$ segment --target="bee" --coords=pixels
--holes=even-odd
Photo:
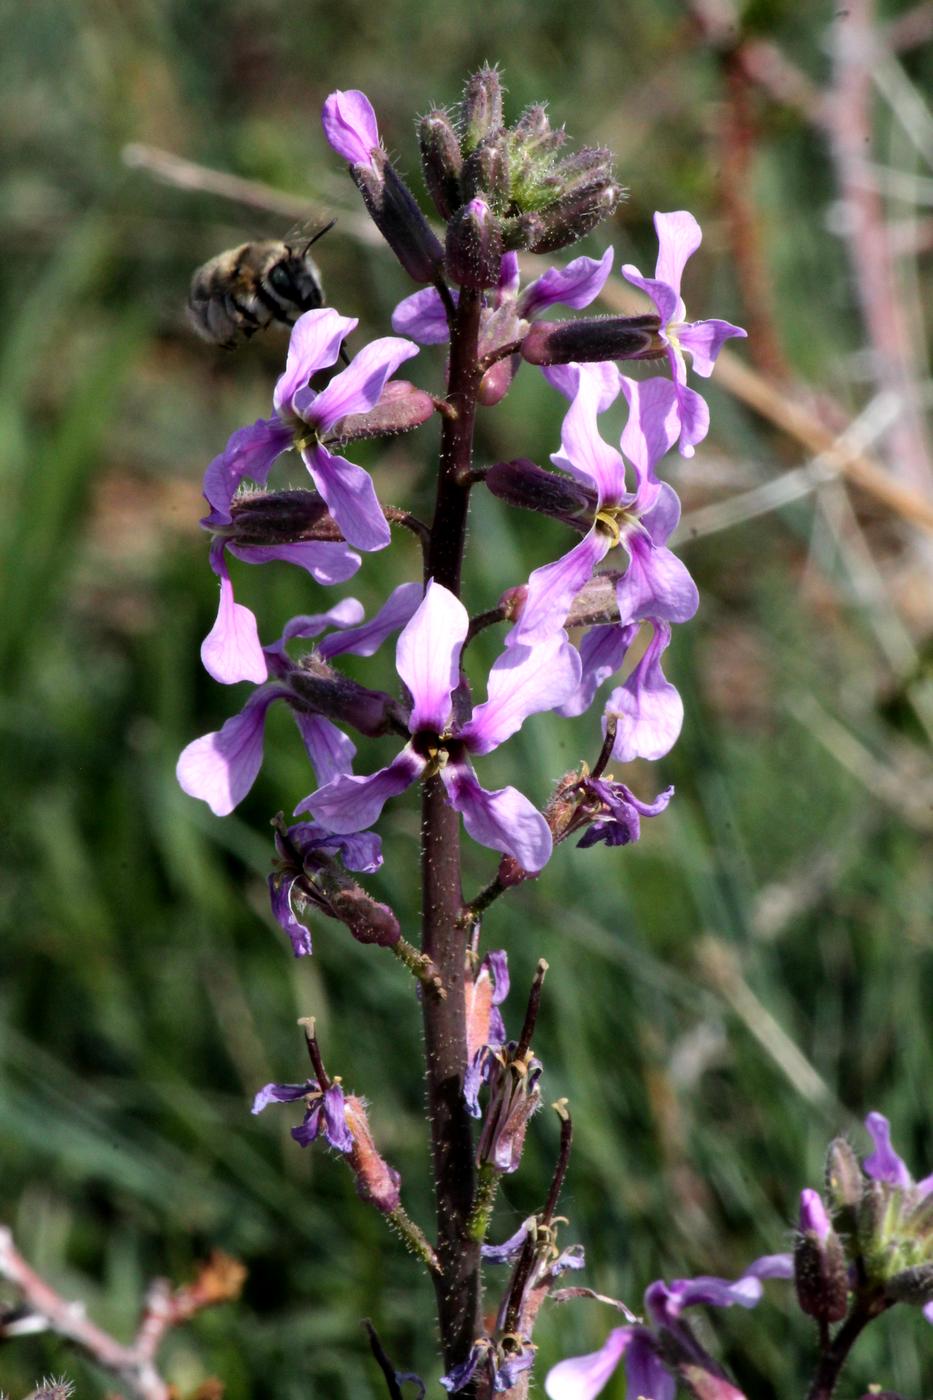
[[[310,247],[334,225],[334,219],[310,239],[298,244],[277,240],[267,240],[248,242],[215,256],[193,274],[188,301],[188,316],[193,327],[204,339],[232,350],[275,321],[291,327],[303,312],[321,307],[323,303],[323,289],[318,266],[310,255]]]

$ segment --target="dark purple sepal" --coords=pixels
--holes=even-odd
[[[340,674],[312,653],[303,659],[290,675],[290,685],[296,696],[311,712],[322,715],[336,722],[348,724],[369,737],[378,737],[398,728],[404,721],[398,702],[386,693],[371,690]]]
[[[596,494],[568,476],[559,476],[538,466],[528,459],[515,459],[508,462],[495,463],[485,474],[483,483],[497,498],[516,508],[530,510],[558,519],[582,533],[588,529],[591,517],[596,505]]]
[[[591,191],[586,191],[563,198],[544,210],[527,213],[504,222],[503,233],[505,247],[510,250],[525,250],[538,254],[554,252],[578,241],[613,214],[624,195],[622,188],[610,181],[601,188]]]
[[[441,218],[447,220],[464,201],[459,178],[463,163],[458,136],[444,111],[434,109],[421,118],[418,125],[418,132],[423,174],[429,194]]]
[[[374,149],[369,163],[350,165],[350,172],[361,194],[372,219],[407,273],[417,283],[431,283],[436,279],[443,264],[443,249],[410,191],[383,151]]]
[[[311,539],[338,540],[342,538],[324,500],[316,491],[299,489],[279,492],[257,492],[236,498],[231,505],[232,524],[221,531],[227,544],[243,546],[258,546]]]
[[[585,318],[560,322],[535,322],[522,342],[521,355],[527,362],[543,366],[575,362],[584,363],[626,359],[636,360],[665,358],[667,351],[659,336],[659,319],[652,315],[633,317],[613,317]]]
[[[470,154],[464,162],[461,177],[461,185],[465,202],[477,196],[484,197],[498,212],[507,208],[509,200],[509,158],[507,137],[504,130],[486,137]]]
[[[483,290],[498,285],[502,253],[501,225],[484,198],[476,197],[458,211],[448,223],[446,239],[446,267],[448,276],[462,287]]]
[[[888,1299],[922,1307],[933,1299],[933,1261],[904,1269],[892,1276],[885,1285],[885,1295]]]

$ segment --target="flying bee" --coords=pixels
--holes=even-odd
[[[291,327],[303,312],[323,306],[323,290],[318,266],[310,255],[310,247],[334,225],[334,219],[310,239],[299,244],[276,240],[249,242],[215,256],[194,272],[188,298],[189,320],[200,336],[224,348],[233,349],[275,321]]]

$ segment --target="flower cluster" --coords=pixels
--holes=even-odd
[[[933,1175],[915,1183],[905,1163],[891,1147],[888,1119],[874,1111],[865,1121],[875,1149],[860,1165],[848,1141],[839,1137],[830,1144],[826,1162],[826,1199],[809,1187],[801,1193],[799,1225],[794,1252],[758,1258],[736,1282],[710,1277],[651,1283],[644,1296],[646,1323],[612,1329],[599,1351],[561,1362],[549,1372],[544,1389],[551,1400],[595,1400],[624,1358],[629,1395],[675,1400],[678,1378],[694,1392],[718,1400],[745,1400],[742,1394],[703,1348],[681,1314],[695,1305],[754,1307],[762,1297],[761,1279],[794,1279],[800,1308],[825,1326],[847,1319],[855,1330],[899,1301],[921,1306],[927,1320],[933,1323],[933,1246],[930,1227]]]
[[[706,404],[687,383],[685,355],[707,376],[725,339],[745,333],[724,320],[687,323],[679,286],[686,260],[700,243],[699,226],[685,210],[656,216],[659,258],[652,280],[626,265],[621,273],[650,296],[655,310],[640,316],[544,321],[555,305],[578,312],[592,305],[612,273],[613,250],[548,268],[523,285],[520,253],[550,254],[593,230],[621,200],[608,150],[572,149],[538,104],[507,125],[497,72],[485,67],[470,80],[459,112],[430,111],[418,126],[424,180],[446,229],[440,239],[384,148],[373,106],[361,91],[334,92],[323,105],[324,136],[344,160],[374,222],[417,289],[394,309],[394,332],[348,354],[345,343],[359,323],[329,306],[305,312],[295,323],[269,416],[235,432],[204,478],[211,566],[220,583],[220,609],[202,648],[202,663],[217,682],[251,686],[239,713],[186,747],[176,766],[181,787],[224,817],[245,798],[261,769],[265,720],[273,701],[285,701],[302,738],[315,785],[294,807],[299,822],[275,821],[275,858],[269,886],[273,914],[298,957],[311,953],[310,912],[336,919],[359,941],[391,949],[421,981],[430,1093],[444,1112],[432,1115],[432,1134],[459,1114],[458,1150],[470,1143],[470,1118],[482,1120],[469,1160],[448,1175],[476,1181],[475,1198],[445,1216],[446,1175],[436,1180],[440,1229],[437,1253],[400,1207],[400,1180],[375,1149],[364,1104],[326,1074],[312,1027],[307,1036],[314,1076],[300,1084],[269,1084],[256,1095],[254,1113],[274,1102],[303,1102],[304,1118],[291,1134],[303,1147],[322,1137],[351,1166],[362,1197],[377,1207],[435,1273],[450,1267],[449,1222],[457,1216],[473,1259],[513,1265],[494,1326],[445,1348],[449,1392],[482,1382],[490,1393],[515,1386],[534,1364],[533,1328],[540,1307],[562,1273],[583,1267],[582,1250],[558,1248],[556,1208],[570,1150],[571,1120],[561,1101],[561,1151],[545,1208],[502,1246],[485,1245],[498,1182],[519,1167],[530,1119],[541,1104],[542,1065],[531,1044],[547,964],[539,961],[519,1036],[508,1040],[500,1008],[510,987],[505,952],[480,953],[478,913],[490,900],[547,865],[555,843],[579,833],[581,846],[629,844],[670,803],[672,788],[645,801],[606,767],[666,756],[680,733],[684,706],[661,666],[675,626],[694,617],[697,587],[669,545],[681,508],[662,464],[675,445],[688,457],[709,428]],[[458,813],[470,838],[500,855],[498,876],[473,905],[460,905],[459,878],[446,880],[445,895],[430,895],[433,831],[457,823],[425,820],[422,836],[426,899],[446,900],[428,956],[403,939],[398,917],[352,878],[379,871],[383,850],[374,829],[387,803],[423,783],[427,811]],[[423,548],[424,578],[397,586],[370,618],[352,596],[288,620],[275,641],[263,645],[256,617],[234,598],[232,562],[297,564],[323,589],[343,584],[391,541],[393,524],[416,534]],[[550,515],[578,539],[472,617],[459,594],[469,496],[475,486],[512,507]],[[559,781],[543,809],[515,786],[485,787],[474,769],[539,713],[586,716],[604,686],[601,750]],[[566,404],[559,444],[547,469],[522,457],[481,468],[473,463],[473,412],[500,404],[522,364],[535,365]],[[431,526],[381,500],[371,475],[344,455],[359,440],[415,430],[438,415],[443,424],[436,508]],[[686,1338],[679,1310],[699,1301],[749,1303],[764,1261],[734,1285],[706,1279],[651,1295],[651,1326],[632,1324],[612,1346],[659,1372],[659,1329]],[[447,397],[440,401],[395,373],[428,345],[449,346]],[[341,656],[372,657],[394,635],[396,683],[389,692],[364,685],[341,669]],[[356,773],[353,733],[395,740],[397,751],[373,772]],[[487,675],[471,674],[473,636],[497,622],[508,626]],[[294,452],[309,475],[304,489],[269,486],[275,463]],[[604,437],[604,414],[624,403],[627,419],[616,446]],[[664,371],[633,379],[618,366],[644,360]],[[435,1163],[446,1162],[452,1144],[435,1139]],[[452,1073],[450,1047],[463,1052]]]

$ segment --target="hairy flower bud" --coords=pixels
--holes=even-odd
[[[530,363],[544,366],[572,362],[595,362],[624,359],[658,359],[666,355],[666,349],[660,340],[658,317],[651,315],[632,317],[602,317],[559,322],[536,322],[524,338],[521,349],[522,357]]]
[[[350,172],[361,194],[372,219],[410,277],[417,282],[429,283],[434,280],[443,262],[443,249],[410,191],[383,151],[374,150],[369,164],[350,165]]]
[[[503,99],[501,83],[498,72],[495,68],[485,65],[471,76],[466,85],[461,110],[463,133],[463,146],[466,152],[472,151],[484,138],[499,131],[503,122]]]
[[[328,441],[342,445],[347,442],[410,431],[426,422],[435,411],[436,405],[431,395],[407,381],[391,380],[385,387],[376,405],[366,413],[353,414],[337,421],[329,431]]]
[[[401,938],[401,930],[397,917],[389,906],[374,899],[354,881],[340,871],[334,861],[314,873],[315,903],[319,903],[332,917],[345,924],[355,939],[362,943],[392,948]]]
[[[892,1276],[886,1283],[885,1294],[890,1299],[914,1305],[923,1305],[933,1299],[933,1261],[904,1269]]]
[[[461,181],[464,199],[468,200],[477,195],[484,196],[497,209],[504,209],[508,204],[510,188],[508,144],[506,134],[501,131],[484,140],[466,159],[463,166]]]
[[[400,1202],[400,1174],[382,1158],[376,1148],[363,1101],[349,1094],[345,1101],[345,1120],[353,1141],[347,1158],[356,1178],[357,1190],[361,1198],[387,1215],[396,1210]]]
[[[809,1315],[830,1322],[840,1321],[846,1314],[848,1293],[847,1266],[841,1242],[831,1224],[819,1193],[805,1189],[801,1194],[800,1233],[794,1253],[795,1280],[798,1299],[802,1310]]]
[[[829,1145],[825,1165],[825,1179],[827,1195],[832,1209],[841,1215],[840,1224],[847,1233],[854,1228],[855,1214],[862,1196],[864,1180],[857,1156],[846,1139],[837,1136]]]
[[[296,695],[313,711],[337,722],[349,724],[368,737],[378,737],[404,725],[398,702],[386,693],[369,689],[339,673],[312,653],[302,659],[298,668],[290,673],[289,682]]]
[[[476,289],[485,289],[498,285],[502,252],[501,226],[484,199],[475,197],[455,214],[448,225],[446,244],[448,275],[461,286]]]
[[[329,514],[327,504],[315,490],[294,490],[278,492],[257,492],[235,498],[230,507],[232,525],[220,531],[230,543],[242,546],[258,546],[314,539],[341,539],[339,528]]]
[[[613,213],[623,197],[623,189],[610,180],[594,188],[587,188],[563,197],[545,209],[524,214],[507,222],[504,231],[506,248],[510,250],[524,250],[541,254],[556,251],[578,241]]]
[[[464,201],[460,179],[463,162],[458,137],[445,112],[435,108],[420,119],[418,127],[419,141],[425,184],[438,212],[446,221]]]
[[[513,507],[535,511],[561,520],[573,527],[585,531],[590,523],[582,518],[594,511],[596,502],[595,493],[568,477],[560,476],[541,468],[529,460],[522,458],[496,464],[484,475],[484,483],[495,496]]]

